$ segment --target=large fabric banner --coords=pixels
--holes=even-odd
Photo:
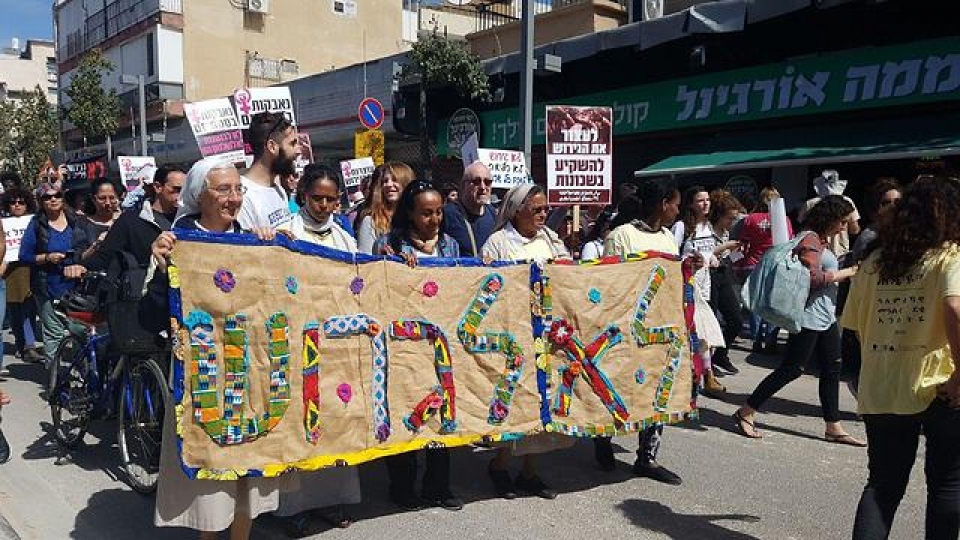
[[[181,231],[171,270],[171,306],[175,327],[174,397],[177,404],[178,440],[184,470],[192,477],[225,479],[349,465],[434,445],[454,446],[512,440],[546,431],[587,438],[635,432],[654,422],[677,422],[695,413],[692,313],[684,298],[691,298],[677,257],[653,253],[581,264],[517,264],[485,266],[476,260],[422,259],[416,268],[379,257],[348,254],[282,238],[271,246],[250,237]]]

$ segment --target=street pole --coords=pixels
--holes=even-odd
[[[535,66],[534,55],[534,0],[522,0],[521,31],[521,61],[520,84],[521,88],[520,111],[520,127],[523,139],[522,148],[529,171],[532,166],[531,160],[533,121],[533,71]]]
[[[147,133],[146,108],[145,85],[144,77],[142,74],[137,76],[139,100],[139,106],[141,138],[141,156],[148,156],[148,148],[147,141],[148,137]]]

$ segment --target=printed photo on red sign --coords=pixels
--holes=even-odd
[[[608,107],[585,107],[563,105],[559,106],[547,106],[547,182],[549,203],[553,205],[608,205],[612,200],[612,109]]]

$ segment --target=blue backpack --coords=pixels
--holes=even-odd
[[[798,333],[801,329],[801,322],[810,290],[810,271],[794,252],[798,245],[807,235],[812,233],[807,232],[798,235],[790,241],[774,246],[768,250],[748,277],[742,289],[743,302],[749,310],[771,324],[784,329],[791,333]]]

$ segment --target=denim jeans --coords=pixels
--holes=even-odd
[[[926,540],[956,540],[960,531],[960,410],[952,409],[940,399],[935,399],[925,412],[909,415],[883,414],[863,415],[868,441],[868,461],[869,477],[858,506],[853,534],[853,540],[885,540],[889,535],[896,511],[908,485],[910,474],[915,461],[921,431],[926,439],[924,470],[927,486],[926,521]]]

